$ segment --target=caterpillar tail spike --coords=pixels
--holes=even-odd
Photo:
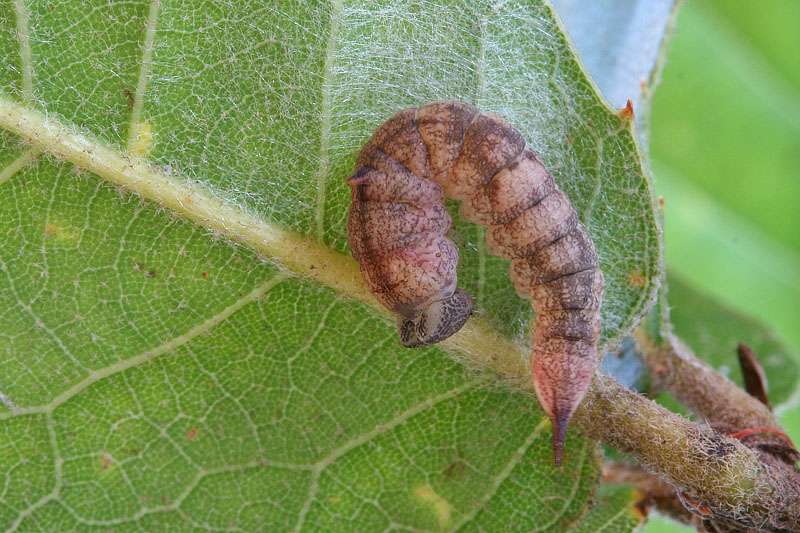
[[[559,352],[543,353],[534,345],[534,354],[532,362],[532,376],[534,388],[540,405],[551,421],[554,462],[555,466],[561,466],[565,440],[568,428],[575,411],[585,395],[594,373],[594,363],[589,361],[560,356]],[[572,359],[569,365],[563,363]]]
[[[556,413],[551,420],[553,436],[553,449],[554,465],[559,468],[562,464],[562,460],[564,445],[566,439],[566,435],[571,416],[566,413]]]

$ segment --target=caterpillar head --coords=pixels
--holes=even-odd
[[[410,348],[425,346],[437,343],[451,336],[461,329],[471,314],[473,309],[472,299],[467,292],[457,288],[450,297],[433,302],[413,321],[400,317],[397,324],[399,337],[403,345]]]

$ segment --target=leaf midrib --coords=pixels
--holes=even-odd
[[[127,155],[38,111],[20,104],[4,96],[0,96],[0,127],[20,137],[37,149],[56,156],[125,190],[135,193],[204,227],[252,249],[275,262],[287,273],[308,278],[338,291],[348,297],[372,308],[377,313],[392,319],[367,290],[354,260],[306,236],[287,230],[257,216],[213,193],[200,184],[180,181],[135,156]],[[491,370],[502,379],[527,392],[533,392],[528,375],[528,347],[509,339],[490,325],[489,321],[475,317],[456,335],[441,344],[446,348],[457,350],[472,366]]]

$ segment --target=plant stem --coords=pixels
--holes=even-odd
[[[662,343],[654,341],[641,327],[634,334],[640,351],[646,364],[650,367],[662,387],[669,391],[676,399],[696,414],[712,423],[723,423],[740,429],[758,426],[780,428],[780,423],[768,407],[696,357],[690,348],[671,332],[663,333]]]
[[[795,469],[786,464],[765,466],[758,454],[735,439],[727,438],[706,425],[693,422],[624,387],[611,377],[597,374],[591,388],[575,415],[574,426],[585,436],[596,439],[636,458],[648,470],[658,474],[675,486],[691,500],[699,502],[698,507],[715,519],[741,527],[756,527],[766,531],[800,531],[800,477]]]

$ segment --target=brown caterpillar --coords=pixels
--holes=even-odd
[[[489,227],[485,241],[488,252],[511,260],[510,278],[519,295],[530,299],[537,316],[532,348],[532,378],[539,403],[553,422],[554,463],[560,466],[567,426],[587,390],[596,366],[603,282],[595,248],[565,194],[559,189],[538,155],[527,145],[520,132],[499,116],[456,101],[436,101],[421,107],[402,110],[379,127],[359,155],[354,173],[347,181],[352,191],[348,225],[350,248],[368,287],[381,304],[397,315],[399,337],[406,348],[434,344],[458,332],[473,311],[470,295],[456,287],[457,247],[445,236],[452,222],[444,206],[444,196],[463,201],[458,212],[463,219]]]

